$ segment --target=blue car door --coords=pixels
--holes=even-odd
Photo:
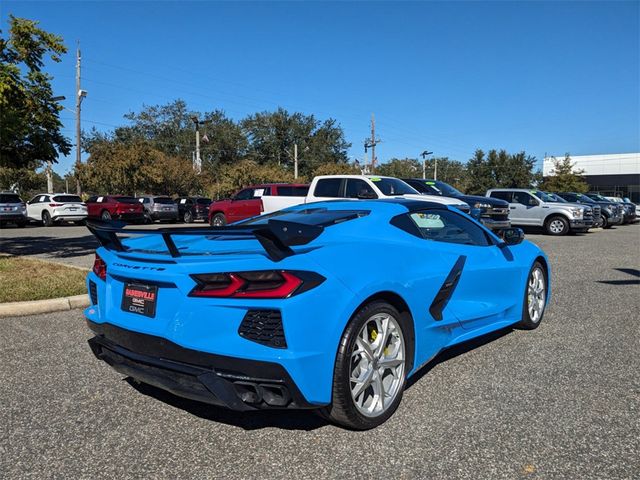
[[[435,320],[451,322],[453,318],[457,319],[465,330],[473,330],[485,327],[493,323],[503,321],[518,315],[524,293],[524,287],[521,281],[521,269],[507,250],[502,249],[491,242],[484,229],[463,215],[447,210],[434,210],[410,214],[428,242],[428,249],[432,254],[437,252],[443,263],[451,268],[449,275],[444,281],[437,298],[431,300],[430,311]]]

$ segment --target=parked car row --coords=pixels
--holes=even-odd
[[[159,221],[191,223],[195,221],[204,221],[216,227],[281,210],[290,206],[329,200],[365,200],[387,198],[406,198],[417,201],[429,201],[455,207],[477,219],[488,228],[495,231],[512,226],[525,227],[541,227],[549,235],[563,235],[573,232],[585,232],[595,227],[610,228],[614,225],[635,222],[637,206],[627,199],[604,197],[598,193],[546,192],[537,189],[507,188],[490,189],[485,196],[467,195],[444,182],[430,179],[407,178],[403,179],[371,175],[328,175],[315,177],[309,185],[301,184],[268,183],[245,187],[230,198],[217,201],[202,197],[179,197],[175,199],[165,195],[136,197],[120,195],[91,196],[85,203],[75,194],[38,194],[25,204],[16,193],[6,192],[0,194],[0,224],[13,222],[22,227],[29,221],[36,221],[48,226],[62,222],[83,223],[86,218],[106,220],[114,219],[134,223],[146,223]]]

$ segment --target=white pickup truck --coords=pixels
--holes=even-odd
[[[441,196],[420,194],[412,187],[403,181],[393,177],[370,175],[329,175],[315,177],[312,181],[307,195],[294,197],[290,196],[262,196],[263,214],[274,212],[294,205],[322,201],[340,199],[361,199],[396,198],[400,197],[433,202],[453,206],[468,214],[470,210],[469,205],[457,199]]]

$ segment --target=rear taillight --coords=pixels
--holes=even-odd
[[[241,272],[191,275],[197,284],[189,295],[193,297],[222,298],[287,298],[307,291],[321,284],[326,279],[314,272],[270,270],[268,271],[251,271]]]
[[[58,207],[64,206],[62,205],[64,204],[56,203],[50,203],[49,206],[53,208]]]
[[[96,253],[93,267],[93,271],[100,279],[105,280],[106,280],[107,267],[106,264],[102,258]]]

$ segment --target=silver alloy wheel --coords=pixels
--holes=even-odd
[[[376,417],[384,413],[393,403],[401,389],[404,379],[405,371],[405,346],[402,331],[396,319],[387,313],[379,313],[371,317],[363,326],[358,334],[351,357],[350,386],[351,394],[354,404],[359,412],[368,417]]]
[[[538,323],[540,320],[544,311],[546,299],[546,283],[544,273],[540,267],[536,267],[531,272],[528,283],[527,300],[528,305],[527,306],[530,319],[534,323]]]
[[[565,225],[563,221],[558,219],[554,219],[556,220],[552,220],[549,227],[551,232],[556,233],[561,233],[565,230]]]
[[[213,218],[213,225],[218,227],[220,226],[224,226],[225,224],[223,220],[223,217],[219,215],[215,215]]]

